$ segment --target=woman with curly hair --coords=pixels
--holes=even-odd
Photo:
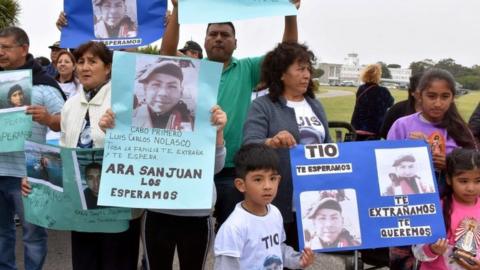
[[[361,80],[365,83],[359,87],[356,94],[356,101],[351,121],[352,126],[357,130],[357,140],[375,139],[379,138],[379,134],[387,109],[393,105],[394,99],[388,90],[388,89],[379,85],[382,73],[380,64],[373,64],[368,66],[362,71]]]
[[[287,244],[298,249],[298,236],[296,232],[296,224],[294,212],[292,205],[293,190],[291,174],[289,149],[297,144],[327,143],[331,141],[328,131],[328,124],[325,113],[321,104],[315,97],[312,79],[312,69],[315,59],[313,52],[309,50],[307,46],[296,43],[281,43],[266,55],[262,65],[261,76],[262,85],[268,88],[268,94],[254,100],[250,108],[243,132],[244,136],[244,144],[251,143],[263,143],[275,149],[280,156],[280,174],[282,178],[278,188],[278,193],[273,203],[281,211],[287,236]]]

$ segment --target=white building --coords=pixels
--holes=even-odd
[[[360,79],[360,74],[362,70],[366,65],[360,65],[358,54],[354,53],[350,53],[344,60],[344,64],[324,63],[320,63],[319,66],[324,71],[324,75],[320,78],[320,82],[326,84],[334,85],[338,85],[344,81],[353,82],[356,86],[362,83]],[[389,68],[392,78],[387,81],[398,84],[408,84],[411,74],[411,70],[407,68]]]

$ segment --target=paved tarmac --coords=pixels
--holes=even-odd
[[[70,237],[70,233],[62,231],[55,231],[49,230],[48,247],[48,255],[44,266],[44,270],[71,270],[71,260]],[[317,270],[341,270],[345,269],[345,257],[322,254],[316,254],[316,262],[308,269]],[[23,248],[21,243],[21,227],[17,227],[17,237],[20,241],[17,241],[17,264],[20,269],[24,269],[23,262]],[[213,269],[213,257],[210,251],[206,267],[207,270]],[[180,269],[175,259],[175,264],[173,269]]]

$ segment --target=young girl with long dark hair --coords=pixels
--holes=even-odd
[[[452,75],[448,71],[440,69],[430,69],[423,74],[418,84],[417,88],[420,107],[420,111],[416,113],[400,118],[394,122],[387,135],[387,139],[391,140],[412,139],[422,139],[427,141],[430,145],[440,193],[444,190],[445,182],[444,172],[446,161],[446,155],[454,149],[458,147],[471,148],[475,148],[475,140],[466,123],[460,115],[455,105],[454,98],[456,91],[455,81]],[[411,254],[410,247],[391,247],[389,257],[391,270],[409,270],[413,269],[414,261],[413,255]]]
[[[466,269],[480,269],[480,251],[479,247],[480,241],[480,202],[479,198],[480,192],[480,152],[476,150],[457,148],[448,155],[446,168],[447,184],[442,195],[443,211],[447,233],[447,239],[438,239],[435,243],[416,245],[412,247],[413,252],[418,260],[421,261],[421,270]]]

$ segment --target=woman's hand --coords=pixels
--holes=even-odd
[[[287,131],[284,130],[279,132],[274,136],[275,137],[269,138],[265,141],[265,144],[273,148],[290,148],[296,146],[296,141],[294,137]]]
[[[26,197],[27,196],[31,193],[32,189],[31,186],[28,181],[26,177],[23,177],[21,181],[21,194]]]
[[[115,116],[114,112],[110,109],[107,109],[107,110],[102,116],[100,119],[99,124],[99,126],[104,133],[106,132],[106,129],[110,129],[114,128],[115,124]]]
[[[431,244],[430,243],[430,248],[433,253],[439,256],[443,255],[446,251],[448,247],[448,243],[447,239],[443,238],[439,238],[435,243]]]

